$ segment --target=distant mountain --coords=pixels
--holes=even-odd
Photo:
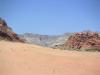
[[[62,35],[56,35],[52,36],[48,35],[42,35],[30,33],[27,33],[19,35],[20,37],[20,38],[24,39],[26,43],[34,44],[48,47],[55,47],[56,45],[60,45],[65,43],[67,41],[68,37],[72,35],[74,33],[66,33]]]
[[[84,31],[86,32],[82,32],[70,33],[64,33],[66,34],[52,36],[48,35],[41,35],[37,34],[27,33],[20,35],[19,34],[20,38],[24,39],[26,43],[34,44],[39,45],[46,47],[55,48],[63,49],[67,49],[71,50],[69,49],[75,50],[73,49],[78,50],[80,51],[84,49],[84,50],[88,50],[88,48],[90,52],[91,50],[95,51],[99,51],[100,49],[100,32]]]

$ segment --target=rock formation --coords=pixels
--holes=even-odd
[[[64,47],[66,47],[74,49],[78,49],[91,50],[99,50],[100,52],[100,35],[99,37],[98,33],[94,32],[79,32],[81,33],[77,33],[69,37],[69,38],[65,44],[64,43]]]
[[[7,23],[5,22],[6,21],[1,18],[0,19],[0,40],[6,40],[19,42],[25,42],[21,39],[20,39],[16,33],[14,33],[10,27],[8,27]]]
[[[65,43],[66,41],[66,39],[68,39],[70,35],[74,34],[72,33],[67,33],[60,35],[43,35],[30,33],[27,33],[19,35],[20,38],[25,39],[26,44],[27,43],[39,45],[41,46],[53,48],[57,45],[61,45]]]

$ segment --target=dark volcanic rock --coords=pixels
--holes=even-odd
[[[8,27],[7,23],[5,21],[5,19],[4,21],[1,17],[0,20],[0,39],[3,40],[15,41],[20,42],[25,42],[21,39],[20,39],[16,33],[14,33],[10,27]]]

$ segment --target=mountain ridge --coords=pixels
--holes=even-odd
[[[72,35],[74,33],[67,33],[60,35],[43,35],[30,33],[27,33],[19,35],[19,37],[25,39],[27,43],[40,45],[43,46],[52,47],[59,44],[64,44],[65,42],[68,38],[68,37]]]

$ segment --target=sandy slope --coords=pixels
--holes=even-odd
[[[94,52],[95,53],[89,52],[83,52],[69,51],[65,51],[47,48],[45,48],[33,45],[24,44],[18,43],[14,43],[1,41],[0,44],[0,75],[100,75],[100,53]]]

